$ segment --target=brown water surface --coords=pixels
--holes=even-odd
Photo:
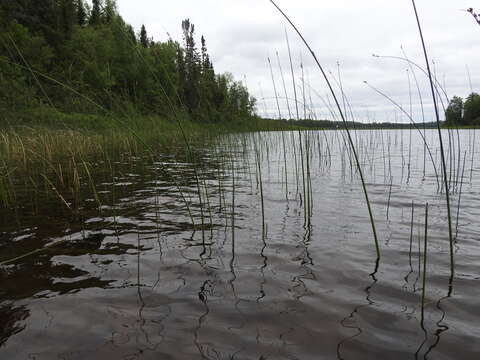
[[[438,191],[442,188],[437,133],[427,129],[426,136],[439,176],[437,181],[431,159],[425,149],[417,132],[397,131],[358,131],[355,136],[375,215],[382,256],[378,264],[369,219],[360,181],[341,131],[302,133],[302,150],[298,133],[267,133],[224,136],[214,144],[194,146],[199,159],[193,164],[174,154],[156,154],[155,161],[132,159],[116,162],[113,176],[101,162],[93,175],[102,204],[100,211],[90,191],[87,179],[83,179],[84,198],[80,212],[72,213],[53,195],[39,198],[36,213],[26,197],[21,206],[0,212],[0,262],[42,249],[0,267],[0,359],[353,359],[478,359],[480,355],[480,241],[480,166],[473,131],[452,132],[447,150],[454,233],[458,230],[455,246],[455,279],[449,293],[450,264],[448,230],[444,193]],[[424,318],[421,307],[425,202],[429,203],[428,252]],[[310,197],[312,213],[304,214]],[[458,227],[455,220],[461,191]],[[411,225],[412,201],[414,205],[413,229]],[[265,216],[262,222],[262,189]]]

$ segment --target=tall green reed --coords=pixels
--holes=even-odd
[[[316,63],[325,81],[334,100],[346,131],[351,150],[354,156],[357,168],[361,181],[364,194],[369,214],[375,245],[377,257],[379,259],[381,255],[373,213],[369,198],[365,180],[363,174],[362,168],[356,151],[354,142],[346,122],[346,119],[334,90],[323,68],[314,52],[302,34],[284,11],[272,0],[269,0],[282,15],[292,27],[305,45]]]
[[[432,73],[430,68],[430,64],[421,24],[415,1],[416,0],[412,0],[413,7],[424,54],[425,62],[428,74],[434,108],[440,146],[440,153],[443,172],[443,177],[445,189],[448,223],[450,254],[450,272],[449,287],[453,287],[453,281],[455,272],[454,267],[454,257],[453,240],[452,225],[450,201],[450,196],[447,175],[446,168],[447,170],[446,164],[443,140],[441,129],[439,109],[438,109],[436,93],[434,85]]]

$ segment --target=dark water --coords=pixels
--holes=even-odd
[[[359,131],[355,136],[368,185],[381,248],[381,258],[377,265],[372,232],[359,179],[340,132],[311,132],[302,135],[302,150],[298,133],[277,133],[230,136],[204,148],[196,146],[200,159],[195,167],[168,154],[159,154],[157,162],[120,161],[112,178],[100,162],[95,184],[103,205],[99,212],[93,197],[84,199],[82,212],[72,215],[55,196],[40,201],[38,215],[28,215],[29,205],[2,213],[0,233],[0,261],[34,252],[0,267],[0,359],[410,359],[478,359],[480,355],[480,257],[479,234],[480,169],[474,131],[446,134],[447,170],[451,188],[453,222],[455,262],[455,279],[449,292],[450,260],[447,215],[441,181],[437,179],[427,150],[424,175],[424,145],[416,131],[392,131]],[[429,205],[426,295],[422,318],[423,248],[426,201]],[[310,172],[312,211],[306,217],[300,156],[304,156],[304,173]],[[427,130],[426,137],[440,177],[441,169],[436,132]],[[461,193],[461,206],[456,227],[457,205]],[[264,215],[262,222],[261,187],[263,191]],[[288,182],[285,186],[285,160]]]

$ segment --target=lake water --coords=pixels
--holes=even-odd
[[[100,160],[94,177],[101,204],[100,212],[95,197],[85,195],[81,210],[73,215],[56,196],[41,198],[35,206],[26,200],[22,207],[0,212],[0,262],[34,252],[0,267],[0,359],[353,359],[478,359],[480,355],[480,224],[480,172],[478,135],[473,130],[443,131],[450,189],[454,243],[455,275],[451,289],[448,284],[451,273],[447,212],[437,131],[426,130],[427,150],[417,130],[365,131],[353,133],[365,177],[375,219],[381,253],[377,263],[374,239],[360,180],[343,131],[283,132],[229,135],[207,145],[194,144],[195,166],[180,151],[157,154],[152,162],[129,158],[117,161],[113,175]],[[425,300],[422,306],[425,206],[429,203]],[[88,180],[82,179],[84,194],[90,194]]]

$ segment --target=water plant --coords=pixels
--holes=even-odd
[[[319,69],[325,81],[334,100],[336,107],[344,125],[350,147],[354,157],[358,173],[360,177],[371,224],[377,258],[380,259],[380,248],[372,209],[369,198],[366,184],[361,165],[352,136],[348,127],[346,118],[335,92],[323,68],[311,47],[302,34],[284,11],[272,0],[270,1],[292,27],[298,35],[310,53]]]
[[[437,124],[438,136],[440,147],[440,152],[445,190],[448,225],[448,231],[450,251],[450,272],[449,287],[452,287],[454,276],[454,257],[453,240],[452,225],[450,201],[450,193],[447,175],[447,169],[441,127],[439,110],[437,104],[437,100],[432,73],[430,68],[430,64],[421,24],[416,5],[415,0],[412,0],[413,7],[420,37],[426,65],[431,91],[436,120]]]

